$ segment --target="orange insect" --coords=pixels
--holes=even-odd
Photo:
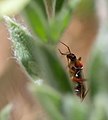
[[[75,55],[75,54],[72,53],[70,49],[65,43],[61,42],[60,43],[67,47],[68,51],[68,53],[65,53],[61,52],[60,48],[59,51],[61,54],[61,55],[65,55],[67,59],[69,71],[71,79],[75,84],[76,82],[76,85],[74,89],[77,96],[79,96],[81,99],[82,101],[84,99],[88,92],[89,91],[86,91],[85,83],[84,82],[85,80],[82,73],[83,68],[83,64],[81,62],[81,57],[77,58]]]

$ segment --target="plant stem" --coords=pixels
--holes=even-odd
[[[49,22],[50,20],[51,19],[55,16],[55,10],[56,0],[44,0],[45,7],[48,19]]]

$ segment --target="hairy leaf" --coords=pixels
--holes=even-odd
[[[6,19],[8,26],[8,30],[9,28],[11,38],[13,45],[14,54],[16,58],[24,67],[27,71],[31,77],[35,77],[37,76],[42,78],[48,82],[48,84],[49,84],[59,90],[64,93],[67,92],[71,92],[71,86],[66,73],[56,55],[54,50],[49,46],[43,45],[45,44],[40,43],[36,40],[33,39],[33,38],[26,29],[22,26],[18,24],[9,18],[6,18]]]

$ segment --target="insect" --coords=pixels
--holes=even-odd
[[[84,82],[86,81],[84,78],[83,73],[82,75],[83,65],[81,62],[81,57],[77,58],[75,55],[75,54],[72,53],[69,47],[69,45],[68,47],[65,43],[61,42],[60,43],[67,47],[68,51],[67,53],[64,53],[60,51],[62,50],[58,49],[61,55],[65,55],[67,59],[69,71],[71,80],[72,80],[72,83],[73,81],[76,85],[74,88],[74,90],[77,96],[79,96],[81,99],[82,101],[84,99],[88,92],[88,89],[86,92],[86,87]]]

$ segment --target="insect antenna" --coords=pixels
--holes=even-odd
[[[67,53],[64,53],[60,51],[62,50],[58,49],[61,55],[67,55]]]
[[[69,52],[70,54],[71,52],[71,51],[69,47],[70,46],[68,46],[64,43],[60,41],[60,43],[67,47],[67,48]]]

